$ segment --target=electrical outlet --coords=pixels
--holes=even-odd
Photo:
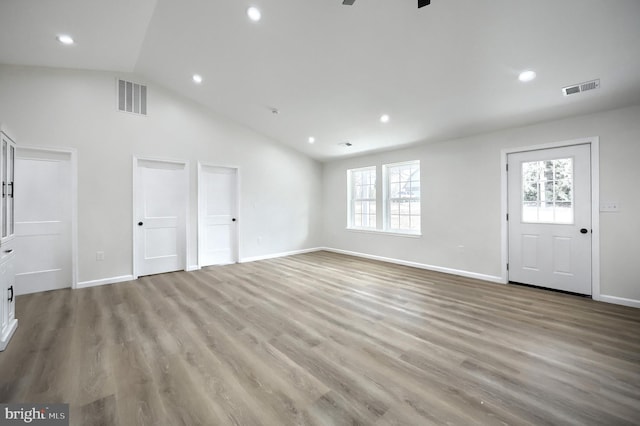
[[[105,255],[104,251],[97,251],[96,254],[96,261],[104,261],[105,257]]]
[[[600,204],[600,212],[619,212],[620,210],[620,204],[617,202],[605,202]]]

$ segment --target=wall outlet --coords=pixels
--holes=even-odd
[[[104,261],[105,257],[105,255],[104,251],[97,251],[96,254],[96,261]]]
[[[617,202],[605,202],[600,204],[600,212],[619,212],[620,210],[620,204]]]

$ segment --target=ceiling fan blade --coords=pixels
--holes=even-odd
[[[421,8],[430,4],[432,2],[429,0],[418,0],[418,8]]]
[[[353,5],[355,1],[356,0],[343,0],[343,5]]]

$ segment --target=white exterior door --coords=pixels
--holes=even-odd
[[[237,262],[237,226],[236,215],[237,169],[231,168],[200,165],[199,176],[199,263],[202,267],[207,266],[233,263]]]
[[[16,295],[52,290],[72,286],[72,180],[71,153],[18,147],[15,165],[15,180],[20,187],[15,196],[15,249]]]
[[[134,224],[136,249],[134,254],[137,276],[149,275],[180,270],[184,270],[186,265],[186,229],[188,182],[188,175],[185,163],[139,159],[135,159],[135,172],[136,182],[135,189],[135,205]]]
[[[509,281],[588,295],[592,295],[591,266],[591,169],[590,144],[508,154],[509,261]]]

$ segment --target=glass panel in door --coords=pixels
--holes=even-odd
[[[7,168],[8,158],[7,153],[8,149],[8,145],[7,141],[3,139],[2,142],[2,162],[1,166],[2,172],[2,201],[1,210],[2,234],[2,238],[7,237],[7,220],[6,222],[7,214],[7,176],[8,178]]]
[[[9,157],[7,166],[8,170],[8,177],[7,181],[10,186],[8,194],[11,198],[7,197],[8,209],[8,213],[6,221],[8,225],[8,235],[14,235],[14,190],[15,192],[14,183],[15,146],[9,144]]]

